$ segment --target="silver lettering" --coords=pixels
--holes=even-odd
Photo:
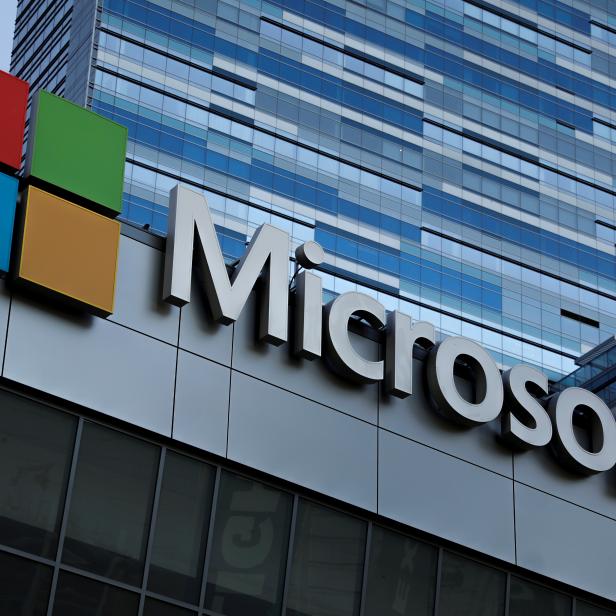
[[[478,425],[495,419],[501,411],[504,397],[503,385],[497,365],[485,349],[467,338],[453,336],[445,339],[431,350],[427,362],[427,378],[431,396],[439,412],[453,421],[468,426]],[[477,402],[470,402],[463,398],[456,385],[454,375],[454,367],[456,359],[462,355],[468,358],[474,381]]]
[[[268,225],[262,225],[255,233],[245,253],[229,278],[205,196],[178,184],[172,191],[170,196],[169,229],[166,252],[163,300],[181,307],[190,301],[193,258],[195,252],[204,277],[205,293],[215,320],[227,324],[236,321],[263,270],[265,286],[260,313],[259,338],[276,345],[286,342],[288,334],[288,262],[289,240],[287,233]]]
[[[385,308],[381,303],[369,296],[358,292],[349,292],[341,295],[327,305],[325,310],[326,318],[325,336],[328,354],[327,358],[333,370],[348,379],[363,383],[369,383],[382,380],[384,375],[384,361],[370,361],[360,355],[353,346],[349,337],[348,324],[350,318],[354,313],[364,318],[374,327],[379,328],[386,325]]]
[[[320,277],[308,271],[302,271],[296,277],[294,305],[295,310],[294,319],[294,353],[299,356],[311,360],[321,356],[322,342],[322,281]]]
[[[412,376],[413,346],[420,340],[430,346],[435,345],[435,330],[433,325],[424,321],[412,322],[411,317],[398,311],[394,311],[387,314],[386,352],[385,365],[385,392],[402,399],[412,394]]]
[[[505,399],[501,421],[501,436],[506,443],[515,448],[522,449],[546,446],[552,438],[552,427],[549,415],[540,403],[527,389],[527,383],[535,384],[546,396],[548,392],[548,378],[541,372],[529,366],[520,364],[504,372],[502,376],[505,392]]]
[[[595,394],[587,390],[576,387],[570,387],[551,398],[548,409],[554,428],[553,448],[558,458],[572,470],[587,475],[609,470],[616,464],[616,421],[607,405]],[[586,411],[590,411],[592,451],[587,450],[580,445],[574,431],[573,420],[573,413],[579,407],[583,407]]]

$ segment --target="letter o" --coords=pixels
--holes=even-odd
[[[612,413],[603,400],[593,393],[582,388],[570,387],[551,398],[548,409],[554,427],[553,448],[558,458],[571,469],[579,473],[588,475],[610,470],[616,463],[616,421]],[[592,427],[592,443],[602,443],[598,452],[589,451],[581,446],[578,441],[573,428],[573,413],[580,405],[591,410],[593,414]]]
[[[434,403],[438,411],[447,418],[463,425],[472,426],[491,421],[499,415],[503,406],[504,394],[502,379],[497,365],[485,349],[468,338],[452,336],[445,339],[431,350],[426,364],[428,385]],[[466,401],[459,392],[454,379],[454,366],[456,359],[461,356],[467,356],[472,360],[471,365],[475,382],[478,403]]]

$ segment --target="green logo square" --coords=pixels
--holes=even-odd
[[[126,148],[128,132],[126,128],[110,120],[47,92],[40,91],[32,108],[29,136],[27,174],[35,181],[56,186],[75,196],[88,200],[92,208],[114,218],[121,212]]]

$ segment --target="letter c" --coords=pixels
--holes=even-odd
[[[370,383],[382,380],[384,376],[384,361],[371,361],[361,356],[354,348],[349,337],[348,323],[351,316],[355,313],[366,319],[373,327],[379,328],[386,326],[386,316],[384,306],[373,298],[365,294],[357,292],[347,292],[337,297],[325,307],[326,320],[325,331],[325,341],[327,352],[327,360],[333,370],[342,376],[360,383]]]

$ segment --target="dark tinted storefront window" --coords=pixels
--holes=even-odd
[[[365,616],[433,616],[437,562],[437,549],[431,546],[377,526],[373,527],[368,570]]]
[[[569,616],[571,612],[571,598],[543,587],[512,576],[510,583],[510,599],[509,616]]]
[[[364,572],[368,522],[245,477],[241,477],[200,460],[14,394],[0,391],[0,616],[46,616],[50,599],[52,616],[136,616],[143,597],[143,616],[195,616],[203,592],[206,616],[358,616],[365,579],[363,616],[500,616],[504,616],[506,588],[509,580],[509,603],[507,616],[616,616],[615,612],[575,599],[575,615],[571,614],[573,597],[377,525],[371,525],[368,563]],[[62,519],[67,521],[64,545],[56,548]],[[52,584],[54,567],[58,567],[58,585]],[[150,571],[142,575],[147,552]],[[158,484],[157,511],[152,511]],[[215,489],[217,472],[221,480]]]
[[[506,579],[505,573],[453,554],[444,553],[441,569],[441,579],[438,616],[504,616]]]
[[[144,608],[143,616],[194,616],[195,612],[163,602],[151,599],[147,599]]]
[[[355,616],[359,613],[367,524],[361,520],[313,503],[300,501],[289,585],[287,616]]]
[[[146,442],[125,435],[119,432],[86,422],[83,431],[62,559],[66,563],[132,585],[140,585],[152,508],[152,503],[158,468],[159,448]]]
[[[578,600],[576,603],[576,607],[575,616],[615,616],[616,612],[614,612],[602,609],[582,601]]]
[[[139,605],[139,595],[118,588],[69,573],[61,572],[58,580],[58,584],[53,612],[53,616],[136,616]]]
[[[59,528],[63,510],[68,475],[70,468],[77,423],[76,418],[57,410],[45,407],[29,400],[0,392],[0,543],[17,549],[49,558],[55,558],[56,554]]]
[[[166,457],[153,543],[148,583],[149,590],[188,603],[198,604],[203,574],[203,564],[209,524],[215,475],[215,468],[193,459],[170,452]]]
[[[267,616],[280,613],[286,563],[288,554],[288,544],[292,507],[292,497],[288,494],[263,485],[259,483],[227,473],[223,473],[221,482],[214,526],[214,532],[208,576],[206,607],[226,616]]]
[[[4,615],[27,616],[46,616],[52,576],[52,568],[28,560],[0,552],[0,614]]]

